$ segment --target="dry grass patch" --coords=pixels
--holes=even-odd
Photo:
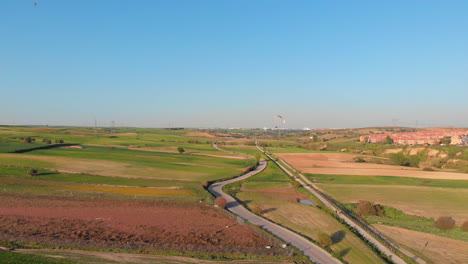
[[[332,217],[319,209],[318,208],[294,202],[285,201],[283,195],[284,191],[281,189],[274,190],[269,192],[265,196],[265,189],[255,189],[255,191],[246,191],[238,193],[237,196],[241,201],[248,201],[247,206],[250,208],[258,208],[263,216],[305,235],[317,241],[320,232],[325,231],[328,235],[344,233],[339,241],[330,246],[333,251],[346,253],[343,259],[349,263],[361,264],[366,263],[372,264],[379,263],[384,263],[379,257],[358,238],[349,231]]]
[[[73,185],[71,186],[64,186],[64,189],[74,191],[94,192],[107,193],[117,194],[132,195],[154,195],[171,196],[175,195],[182,196],[191,195],[195,194],[192,191],[178,188],[171,188],[149,187],[142,187],[122,186],[100,185]]]
[[[426,256],[435,263],[444,263],[448,264],[451,263],[455,264],[466,263],[468,254],[468,243],[466,242],[455,240],[434,235],[405,229],[396,227],[381,225],[374,225],[379,231],[393,240]]]

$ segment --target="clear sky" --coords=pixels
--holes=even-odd
[[[400,125],[415,126],[439,125],[468,126],[468,1],[406,1],[308,1],[240,0],[233,1],[211,0],[137,0],[0,0],[0,124],[93,125],[96,117],[99,126],[110,125],[113,120],[116,125],[151,127],[181,126],[188,127],[270,127],[282,124],[272,116],[279,113],[287,118],[287,127],[354,127],[391,125],[393,118]]]

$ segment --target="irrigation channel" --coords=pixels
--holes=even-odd
[[[337,214],[335,215],[354,229],[371,244],[393,261],[395,264],[406,264],[406,262],[394,252],[399,252],[398,251],[420,264],[427,264],[425,261],[407,250],[398,246],[386,238],[380,233],[350,214],[333,199],[324,193],[319,189],[302,174],[298,172],[296,172],[300,178],[297,177],[290,171],[291,170],[296,171],[292,167],[283,160],[280,159],[273,156],[258,145],[258,141],[256,143],[257,148],[280,167],[284,172],[297,181],[308,191],[320,200],[323,204]],[[289,167],[289,170],[278,161],[281,160],[285,165]]]
[[[239,202],[229,195],[223,192],[222,188],[228,184],[246,179],[264,170],[268,163],[263,159],[261,159],[258,166],[254,170],[236,178],[225,181],[212,184],[208,187],[208,191],[216,197],[223,197],[227,201],[226,209],[247,221],[266,230],[284,241],[288,244],[298,249],[314,263],[327,264],[337,264],[341,263],[338,259],[334,258],[331,254],[300,235],[276,224],[266,219],[254,214],[241,205]]]

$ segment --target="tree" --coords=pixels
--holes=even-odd
[[[447,136],[445,137],[440,140],[440,144],[447,145],[449,145],[451,142],[451,137],[449,136]]]
[[[318,140],[318,136],[317,135],[313,135],[312,138],[313,142],[317,142]]]
[[[185,149],[182,147],[178,147],[177,149],[180,154],[181,152],[181,154],[185,152]]]
[[[333,242],[330,236],[323,232],[319,232],[317,238],[317,243],[321,244],[319,245],[325,248],[330,246]]]
[[[386,144],[393,144],[394,142],[394,141],[390,136],[386,136],[386,138],[384,142]]]
[[[256,161],[257,166],[258,165],[260,161],[261,157],[261,154],[257,152],[256,152],[254,156]]]
[[[28,175],[31,176],[37,176],[38,175],[38,171],[35,169],[29,169],[28,171]]]
[[[445,216],[441,217],[440,217],[435,221],[434,226],[442,230],[448,230],[452,229],[455,225],[455,220],[450,217]]]

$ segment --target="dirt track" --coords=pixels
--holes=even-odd
[[[21,249],[14,252],[22,253],[43,255],[58,258],[63,258],[61,257],[72,259],[85,259],[90,263],[112,264],[119,263],[157,264],[201,264],[278,264],[292,264],[292,261],[268,260],[243,260],[227,261],[229,260],[218,261],[202,260],[193,258],[177,256],[154,255],[144,254],[116,253],[91,251],[71,250],[47,249]]]
[[[359,163],[353,162],[353,158],[363,155],[328,153],[281,153],[276,155],[286,161],[299,170],[304,173],[321,174],[360,175],[379,176],[394,176],[419,178],[438,179],[464,180],[468,180],[468,174],[437,171],[423,171],[417,168],[369,163]]]

